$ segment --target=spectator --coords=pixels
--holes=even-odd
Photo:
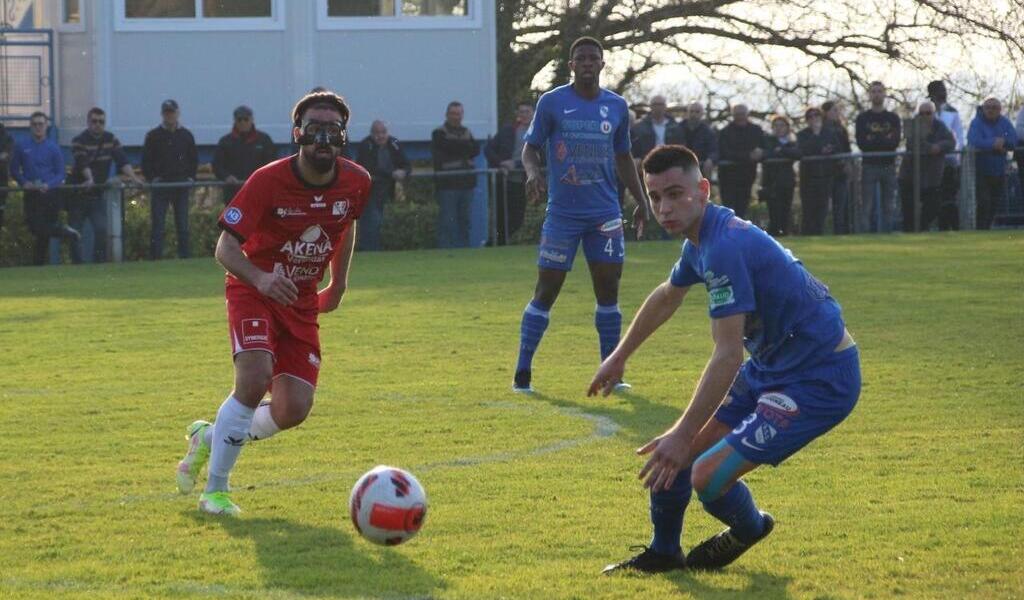
[[[801,156],[800,165],[801,235],[821,235],[824,231],[824,224],[828,210],[828,200],[835,171],[835,161],[816,158],[836,154],[840,145],[839,134],[832,127],[825,127],[823,111],[816,107],[810,107],[805,113],[805,119],[808,125],[796,135]]]
[[[1024,196],[1024,105],[1022,105],[1016,117],[1015,127],[1017,136],[1017,147],[1015,155],[1018,171],[1018,176],[1020,180],[1020,189],[1023,198]],[[2,200],[0,200],[0,219],[2,219]]]
[[[760,127],[749,121],[749,112],[747,106],[739,104],[732,108],[733,121],[722,129],[718,134],[719,166],[719,182],[721,198],[724,205],[733,209],[738,217],[744,218],[750,202],[752,187],[756,177],[757,165],[763,154],[762,146],[764,133]]]
[[[669,131],[676,128],[677,124],[673,118],[666,113],[667,103],[664,96],[656,95],[651,98],[649,104],[650,112],[636,123],[635,130],[631,130],[633,137],[632,153],[635,158],[642,159],[655,147],[666,144],[667,135]]]
[[[115,164],[118,171],[139,185],[141,181],[136,175],[118,139],[112,133],[105,130],[106,114],[101,108],[94,107],[87,113],[87,128],[72,140],[72,153],[74,160],[70,180],[74,184],[98,186],[75,193],[68,207],[70,225],[83,234],[83,248],[81,254],[85,262],[105,262],[107,258],[107,230],[108,218],[101,186],[105,185],[110,176],[111,163]]]
[[[4,124],[0,121],[0,188],[7,188],[10,178],[10,172],[9,167],[11,158],[14,151],[14,139],[7,131]],[[4,225],[4,221],[7,193],[5,189],[0,192],[0,232]]]
[[[861,205],[857,213],[859,232],[868,231],[889,233],[892,229],[894,193],[896,180],[894,156],[869,156],[862,159],[862,190]],[[886,86],[878,81],[870,83],[868,91],[871,107],[857,116],[855,128],[858,147],[863,153],[878,152],[891,152],[897,149],[901,136],[901,120],[895,113],[885,109]],[[876,207],[876,194],[879,190],[878,202]]]
[[[830,192],[833,221],[833,234],[850,234],[850,186],[849,181],[852,170],[852,160],[848,157],[835,160],[832,185]],[[824,117],[824,126],[832,128],[838,137],[837,154],[850,154],[852,150],[847,125],[842,113],[842,105],[837,101],[827,101],[821,106]]]
[[[519,102],[516,107],[516,114],[514,122],[502,126],[495,136],[485,145],[484,152],[490,168],[500,170],[495,180],[496,192],[496,245],[506,245],[518,229],[522,226],[525,216],[525,177],[522,164],[522,151],[525,144],[525,135],[531,124],[534,113],[534,104],[529,102]]]
[[[764,162],[762,166],[761,199],[768,206],[769,218],[768,232],[773,236],[784,236],[790,234],[791,208],[795,186],[794,162],[800,157],[800,151],[792,131],[790,120],[784,116],[776,116],[771,119],[772,135],[764,137]]]
[[[955,147],[955,140],[952,134],[942,121],[936,118],[936,108],[934,103],[927,101],[919,105],[916,117],[911,121],[906,132],[906,155],[901,162],[898,176],[903,216],[902,223],[904,232],[913,232],[915,220],[914,187],[915,183],[915,168],[920,170],[920,198],[921,206],[919,231],[926,231],[930,228],[931,222],[937,218],[941,201],[941,187],[946,153],[953,151]]]
[[[372,182],[368,203],[360,219],[357,241],[359,251],[378,251],[382,249],[381,234],[385,205],[394,202],[396,183],[403,180],[411,171],[411,164],[396,138],[390,135],[386,124],[380,120],[375,120],[371,125],[370,134],[360,142],[357,148],[357,162],[371,174]]]
[[[967,138],[970,145],[976,152],[976,229],[991,229],[996,204],[1005,197],[1006,153],[1016,146],[1018,140],[1013,124],[1001,114],[1002,108],[1001,102],[995,97],[988,97],[982,103],[970,125]]]
[[[233,111],[234,124],[231,132],[219,139],[212,165],[216,179],[227,182],[223,189],[223,196],[225,204],[229,203],[241,188],[242,185],[255,170],[275,160],[277,156],[276,148],[269,135],[255,128],[252,108],[243,105],[238,107]]]
[[[59,190],[53,189],[63,184],[65,177],[65,167],[62,153],[57,143],[47,137],[48,119],[44,113],[37,111],[30,116],[31,137],[16,146],[12,158],[10,168],[12,176],[25,191],[23,197],[25,218],[29,230],[35,238],[33,250],[33,265],[43,265],[51,237],[69,239],[72,243],[73,252],[80,238],[79,232],[58,222],[60,203]],[[59,252],[51,252],[50,264],[59,264]]]
[[[480,150],[469,129],[463,126],[464,107],[459,101],[453,101],[447,106],[445,123],[433,131],[431,145],[435,172],[439,175],[436,179],[437,199],[439,204],[438,227],[438,246],[442,248],[465,247],[469,246],[469,232],[476,177],[475,173],[443,176],[444,171],[465,171],[474,169],[473,159],[479,154]]]
[[[938,226],[940,231],[959,229],[959,205],[958,198],[960,186],[960,152],[964,146],[964,132],[960,116],[957,110],[947,102],[947,91],[944,82],[940,80],[930,82],[927,86],[928,96],[935,105],[936,109],[936,115],[951,132],[955,140],[955,152],[946,154],[940,189],[940,204],[938,218]]]
[[[147,133],[143,146],[142,165],[143,174],[150,183],[168,183],[194,181],[198,164],[197,148],[192,133],[179,124],[179,107],[176,101],[168,99],[161,104],[162,123]],[[177,242],[177,253],[180,258],[187,258],[189,254],[189,187],[154,188],[151,193],[151,232],[150,259],[155,260],[162,258],[164,245],[164,226],[168,204],[173,205]]]
[[[704,119],[704,106],[697,102],[689,104],[687,111],[687,116],[673,132],[676,135],[670,136],[668,143],[684,145],[696,154],[704,177],[709,178],[713,169],[714,164],[717,159],[717,141],[715,133]]]

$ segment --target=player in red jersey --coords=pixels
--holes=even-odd
[[[226,284],[227,310],[235,370],[234,390],[219,408],[214,424],[197,420],[187,429],[188,453],[178,466],[177,479],[180,492],[190,492],[208,458],[210,465],[207,485],[198,502],[201,512],[236,515],[241,511],[229,498],[228,477],[246,440],[264,439],[303,422],[311,409],[320,363],[317,314],[336,310],[344,294],[356,236],[355,220],[363,213],[372,180],[365,169],[342,157],[350,111],[344,99],[331,92],[314,92],[303,97],[293,109],[293,136],[300,149],[298,154],[274,162],[254,172],[220,217],[221,232],[215,256],[227,271]],[[318,285],[329,267],[330,283],[318,293]],[[260,401],[272,387],[272,403]]]

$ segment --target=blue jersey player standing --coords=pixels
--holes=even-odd
[[[679,568],[714,569],[726,566],[773,530],[773,517],[759,510],[741,476],[765,464],[777,465],[844,420],[858,400],[861,384],[858,350],[844,324],[840,308],[825,285],[812,276],[792,254],[762,230],[736,217],[732,210],[709,203],[709,181],[701,176],[696,156],[683,146],[663,146],[652,151],[642,163],[655,217],[666,231],[685,237],[682,254],[668,278],[648,296],[618,347],[602,364],[591,383],[588,394],[608,393],[621,378],[628,357],[679,308],[690,286],[703,282],[708,294],[714,350],[685,412],[668,430],[636,451],[650,458],[639,473],[651,491],[650,510],[654,533],[652,542],[641,554],[605,568],[606,573],[624,569],[655,573]],[[684,514],[694,487],[705,509],[729,528],[698,545],[685,557],[680,544]],[[744,363],[744,346],[750,356]]]
[[[602,360],[610,354],[619,341],[622,320],[618,305],[618,289],[625,253],[622,212],[619,200],[617,175],[623,180],[638,203],[634,218],[640,235],[647,212],[647,200],[630,153],[628,106],[622,97],[600,87],[599,76],[604,65],[602,44],[594,38],[581,37],[571,45],[569,65],[573,73],[573,82],[553,89],[542,96],[526,136],[522,157],[527,176],[526,189],[532,200],[539,201],[547,190],[548,204],[539,248],[538,277],[533,298],[525,309],[522,320],[520,350],[513,385],[513,391],[531,392],[532,359],[549,321],[549,311],[555,302],[581,242],[590,271],[596,298],[595,320]],[[541,153],[546,150],[548,174],[545,183]],[[619,380],[616,384],[620,390],[629,386]]]

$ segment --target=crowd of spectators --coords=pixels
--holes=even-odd
[[[695,151],[705,177],[715,178],[722,203],[747,218],[760,168],[759,201],[767,207],[767,228],[774,236],[794,233],[792,206],[797,188],[800,199],[799,233],[807,235],[822,234],[831,211],[833,233],[890,232],[894,227],[959,229],[960,150],[967,146],[975,152],[976,229],[991,228],[996,202],[1006,194],[1006,155],[1015,149],[1022,190],[1024,186],[1024,107],[1011,124],[999,99],[990,96],[978,107],[965,134],[959,111],[948,103],[945,83],[933,80],[912,118],[905,121],[886,106],[887,90],[880,81],[868,87],[868,108],[857,115],[852,130],[861,161],[851,160],[853,148],[841,103],[832,100],[805,110],[799,131],[788,116],[767,114],[768,133],[754,121],[746,104],[733,105],[729,122],[716,131],[705,118],[705,107],[697,101],[685,106],[683,119],[673,119],[664,95],[650,98],[648,113],[632,125],[632,149],[638,160],[659,144],[682,144]],[[72,165],[65,165],[61,149],[48,135],[48,117],[40,111],[30,116],[30,137],[18,144],[0,122],[0,184],[12,179],[24,192],[24,219],[33,239],[33,263],[59,262],[62,243],[68,243],[72,262],[106,261],[108,208],[101,193],[113,174],[137,185],[150,184],[150,259],[163,257],[166,210],[173,210],[178,257],[189,257],[190,182],[195,181],[199,164],[195,138],[180,122],[180,107],[170,98],[160,105],[161,123],[145,135],[139,176],[116,136],[106,129],[106,114],[100,107],[89,110],[86,129],[72,139]],[[493,176],[495,245],[506,245],[524,222],[526,203],[521,155],[535,107],[530,101],[517,102],[514,116],[482,145],[463,124],[464,106],[456,100],[447,105],[443,123],[432,132],[430,143],[438,217],[436,227],[438,248],[469,247],[472,209],[478,182],[475,159],[482,150]],[[349,149],[352,157],[372,175],[371,202],[360,223],[359,250],[380,250],[387,207],[396,200],[396,186],[411,176],[413,163],[383,120],[374,120],[367,136]],[[211,166],[227,204],[255,170],[277,158],[278,150],[270,136],[256,128],[253,109],[241,105],[234,110],[232,128],[218,141]],[[0,228],[4,227],[7,191],[0,189]],[[859,179],[860,193],[853,197],[852,180]]]

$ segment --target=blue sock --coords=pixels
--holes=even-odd
[[[725,494],[713,500],[703,502],[706,511],[730,527],[732,532],[737,538],[746,543],[754,541],[762,534],[764,522],[763,518],[756,506],[749,489],[742,481],[737,481]]]
[[[619,341],[621,332],[622,316],[617,304],[605,305],[597,304],[595,311],[595,326],[598,332],[601,357],[602,361],[606,358],[613,352]]]
[[[524,310],[521,326],[521,336],[519,357],[516,370],[531,370],[533,357],[547,327],[549,322],[549,307],[532,300]]]
[[[674,555],[680,552],[681,548],[680,543],[685,512],[692,495],[691,470],[688,468],[679,472],[671,488],[667,491],[655,492],[650,493],[650,516],[655,531],[649,548],[660,554]]]

